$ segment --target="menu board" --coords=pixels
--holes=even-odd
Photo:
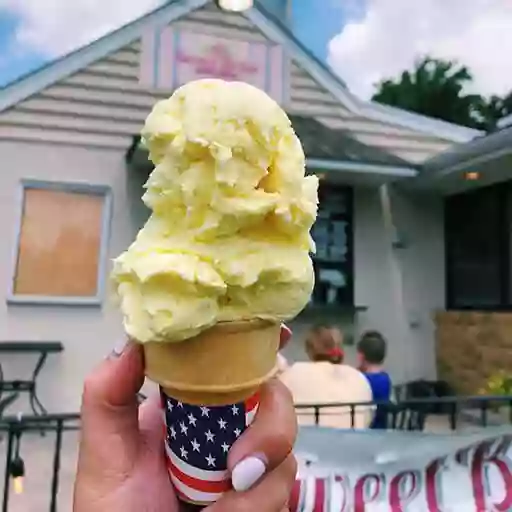
[[[345,304],[352,301],[352,189],[345,187],[336,187],[330,184],[322,183],[319,193],[319,207],[317,220],[311,232],[316,244],[316,253],[313,257],[315,269],[316,283],[312,299],[313,304],[322,305]]]

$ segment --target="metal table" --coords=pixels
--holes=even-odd
[[[35,415],[39,416],[47,414],[47,411],[41,402],[37,394],[37,379],[46,362],[48,355],[62,352],[64,348],[61,342],[53,341],[35,341],[31,342],[21,341],[16,341],[12,342],[0,342],[0,417],[3,411],[17,399],[20,393],[25,392],[29,394],[29,400],[30,406]],[[2,365],[2,356],[5,354],[25,354],[30,355],[34,354],[39,355],[34,369],[29,379],[23,380],[5,380]],[[8,393],[8,396],[4,397],[4,393]]]

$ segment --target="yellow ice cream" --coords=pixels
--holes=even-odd
[[[146,122],[142,135],[155,167],[145,186],[144,202],[152,210],[152,214],[132,245],[114,261],[112,279],[118,295],[127,334],[139,342],[158,341],[180,341],[191,337],[219,322],[259,318],[280,321],[292,318],[300,312],[308,302],[314,283],[312,263],[309,254],[314,248],[309,232],[316,218],[318,180],[313,176],[305,177],[305,159],[301,145],[284,111],[263,92],[245,83],[209,79],[191,82],[175,92],[170,99],[157,103]]]

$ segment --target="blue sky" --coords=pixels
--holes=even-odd
[[[9,82],[24,73],[41,65],[48,57],[39,53],[34,47],[25,51],[20,45],[16,44],[16,31],[19,27],[20,22],[19,17],[9,11],[0,9],[0,46],[3,50],[0,56],[0,86]]]
[[[293,26],[296,33],[312,52],[325,61],[327,58],[327,44],[331,38],[342,30],[344,20],[342,14],[341,9],[335,6],[334,3],[329,1],[323,2],[316,0],[304,0],[295,3],[293,9]],[[321,30],[316,30],[312,27],[321,27]]]
[[[293,10],[294,23],[298,35],[317,56],[324,60],[327,58],[327,43],[333,36],[341,30],[343,22],[340,9],[332,1],[304,0],[294,3]],[[0,85],[4,85],[21,75],[43,64],[54,56],[51,52],[40,52],[36,46],[20,44],[17,40],[17,34],[22,23],[22,15],[18,14],[15,9],[0,8],[0,47],[6,49],[0,60]],[[322,30],[311,30],[311,23],[315,26],[322,26]],[[66,3],[69,0],[61,0]]]
[[[499,0],[295,0],[293,11],[294,32],[319,58],[327,62],[355,94],[365,98],[370,97],[377,82],[383,78],[392,77],[413,66],[416,59],[424,55],[457,60],[471,68],[475,78],[473,90],[486,94],[504,94],[512,89],[512,29],[512,10],[508,1]],[[118,0],[0,0],[0,87],[41,65],[91,41],[160,5],[166,0],[123,0],[120,10]],[[499,52],[495,45],[499,39]]]

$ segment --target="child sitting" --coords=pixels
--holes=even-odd
[[[392,386],[391,378],[388,373],[384,370],[383,366],[386,355],[386,342],[383,336],[377,331],[369,331],[363,334],[357,345],[357,351],[359,362],[359,369],[366,377],[371,388],[372,392],[373,400],[379,402],[387,402],[391,400]],[[374,418],[370,426],[373,429],[387,429],[387,409],[385,405],[379,405],[377,408]]]

